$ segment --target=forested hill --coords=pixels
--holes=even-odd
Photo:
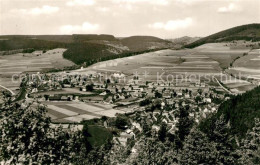
[[[24,50],[28,49],[33,50],[45,50],[57,48],[67,48],[67,51],[65,51],[64,56],[66,58],[77,64],[92,64],[96,62],[105,60],[110,59],[127,56],[139,53],[147,52],[160,49],[171,48],[173,45],[173,43],[156,37],[148,36],[135,36],[123,38],[116,38],[112,35],[103,34],[99,35],[93,34],[75,34],[71,35],[12,35],[0,36],[0,51],[19,50]]]
[[[35,49],[50,49],[60,47],[69,48],[70,44],[79,43],[86,43],[84,44],[90,43],[101,44],[111,46],[117,49],[127,50],[132,52],[137,51],[143,51],[147,50],[165,48],[173,46],[173,43],[156,37],[150,36],[134,36],[122,38],[116,38],[112,35],[102,34],[99,35],[95,34],[75,34],[71,35],[6,35],[0,36],[0,51],[4,51],[22,49],[34,48]]]
[[[244,25],[231,28],[214,34],[200,39],[192,43],[188,44],[183,47],[188,48],[193,48],[202,45],[206,43],[212,43],[225,41],[240,40],[245,40],[249,41],[250,40],[256,41],[260,41],[260,24],[247,24],[249,25]]]
[[[217,113],[211,117],[207,119],[200,124],[200,128],[205,132],[209,133],[210,134],[212,130],[212,128],[216,120],[219,119],[222,114],[224,115],[224,118],[226,122],[230,125],[230,133],[231,135],[235,135],[238,137],[243,137],[246,135],[247,131],[251,129],[254,125],[254,119],[256,118],[260,118],[260,87],[256,87],[256,88],[241,95],[234,96],[230,99],[222,103],[219,108]]]
[[[130,36],[132,37],[128,37],[121,39],[121,41],[123,45],[128,47],[131,51],[144,51],[150,49],[157,49],[171,47],[173,46],[173,43],[169,41],[161,39],[156,37],[150,36]]]

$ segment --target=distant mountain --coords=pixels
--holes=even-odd
[[[175,44],[177,44],[184,45],[189,44],[196,41],[200,39],[202,37],[195,37],[183,36],[183,37],[171,39],[166,39],[168,40]]]
[[[171,42],[172,42],[174,46],[173,47],[173,48],[178,49],[180,49],[184,46],[191,43],[196,41],[200,39],[200,37],[193,37],[185,36],[183,37],[171,39],[166,39]]]
[[[184,46],[186,48],[193,48],[202,45],[206,43],[211,43],[227,41],[240,40],[245,40],[250,41],[248,40],[256,41],[260,41],[260,24],[247,24],[249,25],[245,25],[239,26],[222,31],[214,34],[207,37],[202,38],[194,42]]]
[[[127,50],[132,52],[137,51],[142,51],[154,49],[159,49],[173,46],[171,42],[156,37],[150,36],[135,36],[123,38],[116,38],[112,35],[103,34],[99,35],[95,34],[74,34],[72,35],[10,35],[0,36],[0,51],[31,48],[38,49],[50,49],[54,47],[68,47],[69,44],[74,43],[90,43],[101,44],[111,46],[117,49]]]
[[[173,45],[173,43],[169,41],[161,39],[156,37],[150,36],[130,36],[132,37],[127,37],[120,40],[124,46],[126,46],[132,51],[141,51],[153,49],[158,49],[172,47]]]
[[[11,41],[27,39],[29,40],[30,39],[38,41],[39,40],[47,41],[60,42],[65,43],[69,43],[73,42],[73,36],[71,35],[2,35],[4,36],[0,36],[0,41],[3,40],[11,40]]]
[[[99,35],[95,34],[74,34],[72,35],[10,35],[0,36],[0,51],[6,51],[13,52],[13,50],[20,50],[29,49],[42,50],[58,48],[65,48],[68,50],[64,53],[64,57],[72,61],[77,64],[84,64],[89,65],[99,61],[125,56],[144,52],[172,47],[173,43],[156,37],[148,36],[135,36],[123,38],[116,38],[112,35],[103,34]],[[11,54],[4,52],[4,53],[0,52],[0,54]]]

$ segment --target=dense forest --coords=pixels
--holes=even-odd
[[[140,51],[133,52],[131,51],[125,51],[121,53],[115,54],[107,50],[110,49],[114,49],[110,46],[104,45],[103,44],[89,43],[74,43],[76,44],[71,44],[68,48],[63,54],[64,58],[68,59],[79,65],[83,64],[86,66],[88,66],[98,62],[103,61],[115,59],[140,54],[158,50],[162,50],[160,49],[155,49]]]
[[[207,37],[202,38],[194,42],[184,46],[186,48],[193,48],[202,45],[206,43],[212,43],[225,41],[240,40],[244,40],[251,41],[249,40],[256,41],[260,41],[260,24],[247,24],[249,25],[245,25],[239,26],[222,31],[214,34]]]
[[[260,87],[256,87],[256,88],[252,90],[240,95],[234,96],[230,99],[222,103],[219,108],[217,113],[212,116],[201,123],[200,126],[201,130],[209,134],[212,133],[212,125],[219,119],[222,114],[224,117],[225,122],[229,124],[231,129],[229,133],[233,136],[235,135],[240,138],[246,137],[245,136],[248,130],[252,129],[254,125],[254,118],[260,118]]]
[[[4,51],[22,49],[27,49],[29,48],[37,50],[51,49],[60,48],[67,48],[68,46],[68,44],[67,43],[52,41],[48,41],[36,39],[32,39],[20,37],[13,37],[9,39],[0,39],[0,51]]]

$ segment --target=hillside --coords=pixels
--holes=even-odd
[[[230,134],[235,135],[239,137],[244,137],[248,130],[251,129],[254,125],[254,118],[260,118],[260,87],[256,87],[256,88],[241,95],[235,96],[231,98],[231,99],[224,102],[223,102],[219,108],[217,113],[211,117],[207,119],[200,124],[200,128],[205,132],[210,134],[212,130],[212,127],[216,120],[219,119],[222,114],[223,114],[226,121],[230,125],[231,129],[229,130],[231,130]]]
[[[48,49],[61,48],[67,48],[68,44],[64,42],[49,41],[37,39],[33,39],[26,37],[9,37],[9,38],[1,36],[0,39],[0,51],[4,51],[21,49],[25,49],[32,48],[38,50]]]
[[[68,50],[64,52],[63,57],[67,59],[72,61],[77,64],[83,64],[85,61],[86,65],[89,65],[99,61],[103,58],[107,57],[114,55],[113,53],[108,51],[108,49],[112,47],[110,47],[106,45],[101,44],[89,43],[73,43],[69,45]]]
[[[211,43],[227,41],[238,40],[245,40],[250,41],[248,40],[256,41],[260,41],[260,24],[247,24],[249,25],[245,25],[239,26],[222,31],[214,34],[207,37],[202,38],[196,41],[185,46],[183,47],[188,48],[193,48],[202,45],[206,43]]]
[[[74,42],[85,42],[93,40],[100,41],[116,41],[117,39],[112,35],[100,34],[102,35],[92,34],[85,34],[87,35],[81,34],[74,34],[72,35]]]
[[[169,41],[173,42],[175,44],[186,45],[196,41],[202,38],[198,37],[195,37],[183,36],[183,37],[171,39],[166,39]]]
[[[130,49],[130,51],[141,51],[153,49],[159,49],[163,48],[172,47],[173,46],[172,42],[161,39],[156,37],[150,36],[133,36],[129,37],[121,39],[122,44]]]
[[[139,53],[155,50],[167,48],[172,46],[171,42],[156,37],[148,36],[136,36],[119,39],[114,37],[113,35],[101,34],[102,35],[90,34],[75,34],[71,35],[12,35],[0,36],[0,51],[9,51],[0,53],[3,54],[12,54],[12,52],[20,52],[25,49],[38,50],[45,50],[57,48],[65,48],[68,50],[64,52],[64,58],[68,59],[77,64],[84,64],[89,65],[99,61],[102,61],[110,59],[114,59],[119,57],[123,57]]]

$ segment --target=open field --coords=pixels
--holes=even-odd
[[[79,122],[83,120],[87,120],[95,118],[100,118],[103,116],[114,117],[118,113],[125,113],[125,111],[124,111],[113,109],[112,105],[93,103],[73,102],[66,101],[62,101],[60,102],[45,102],[43,103],[47,105],[48,114],[52,119],[52,121],[57,122]]]
[[[67,49],[61,49],[57,48],[57,49],[50,50],[45,53],[43,53],[40,51],[36,51],[32,53],[21,53],[10,55],[1,55],[0,58],[0,84],[4,86],[13,90],[17,89],[19,87],[20,83],[19,78],[14,81],[12,81],[12,76],[15,75],[19,77],[20,74],[25,73],[36,73],[45,69],[56,68],[62,68],[66,66],[70,66],[74,64],[73,63],[63,58],[62,54]]]
[[[244,76],[242,77],[247,77],[252,78],[259,79],[260,73],[260,62],[259,64],[260,56],[260,50],[258,49],[257,49],[249,52],[248,55],[242,57],[235,61],[232,68],[228,68],[230,69],[228,70],[230,73],[238,75],[239,73]]]
[[[220,80],[221,76],[229,76],[225,74],[227,73],[222,74],[224,68],[228,68],[232,62],[236,61],[236,59],[243,58],[245,53],[251,51],[247,48],[241,49],[231,49],[227,43],[211,43],[209,44],[205,44],[199,47],[193,49],[173,50],[169,50],[171,49],[157,51],[134,56],[101,62],[95,64],[89,67],[79,70],[71,71],[74,73],[99,72],[106,74],[117,72],[121,72],[125,74],[127,78],[133,78],[134,75],[137,75],[141,80],[148,81],[169,81],[173,82],[177,79],[181,79],[187,77],[191,79],[198,80],[198,79],[202,80],[209,79],[214,76]],[[242,86],[250,86],[250,84],[242,82],[237,81],[237,86],[230,84],[230,86],[227,84],[230,88],[248,89],[248,87],[244,88]],[[225,82],[222,83],[226,84]]]
[[[188,73],[195,74],[213,73],[214,74],[219,73],[221,69],[219,66],[218,62],[215,61],[204,55],[194,55],[198,50],[162,50],[155,52],[147,53],[130,57],[123,58],[99,63],[95,64],[90,67],[80,70],[74,72],[81,73],[92,71],[106,73],[106,72],[110,73],[117,72],[122,72],[129,77],[137,74],[142,79],[149,81],[157,81],[157,75],[163,74],[163,76],[170,74],[175,75]]]

